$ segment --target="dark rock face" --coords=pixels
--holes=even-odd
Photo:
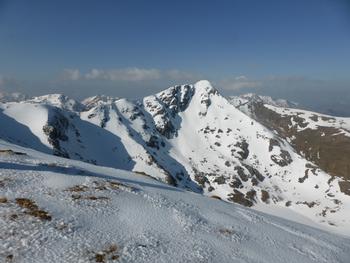
[[[250,207],[254,204],[252,199],[250,198],[253,196],[253,192],[248,195],[248,193],[245,195],[241,192],[237,190],[234,190],[234,193],[229,194],[228,196],[228,200],[242,205],[245,206]]]
[[[189,85],[185,85],[181,86],[179,85],[169,88],[167,91],[160,94],[159,98],[164,104],[167,108],[171,109],[171,114],[173,118],[177,113],[184,111],[187,107],[194,93],[194,91],[193,86]]]
[[[258,170],[251,166],[246,164],[242,164],[249,172],[251,176],[255,179],[256,179],[261,182],[266,178],[258,171]]]
[[[266,203],[269,203],[270,195],[267,191],[263,190],[261,190],[261,200]]]
[[[224,176],[219,176],[215,178],[214,181],[215,182],[219,184],[225,184],[226,182],[226,180]]]
[[[159,133],[169,139],[170,138],[171,138],[176,131],[175,126],[174,128],[173,124],[170,119],[166,118],[164,120],[164,125],[162,126],[157,126],[156,128]]]
[[[236,178],[235,179],[234,178],[230,184],[229,183],[230,187],[238,189],[241,188],[243,188],[243,185],[240,179]]]
[[[67,138],[66,132],[69,126],[69,120],[62,114],[57,110],[56,110],[55,114],[50,118],[49,119],[47,124],[43,126],[43,131],[48,137],[48,141],[53,147],[54,155],[60,156],[62,157],[69,158],[69,156],[67,152],[60,148],[60,141],[68,141],[68,136]]]
[[[275,162],[277,164],[282,167],[289,165],[291,162],[292,164],[292,159],[288,151],[282,150],[281,151],[280,155],[273,155],[271,156],[271,160]]]
[[[160,147],[159,146],[158,138],[156,136],[152,135],[149,140],[150,141],[146,142],[146,145],[152,148],[156,148],[158,151]]]
[[[242,181],[246,182],[248,181],[248,177],[245,173],[244,168],[240,166],[235,166],[234,170],[235,170],[241,179]]]
[[[205,186],[205,183],[208,183],[209,185],[209,181],[205,175],[198,173],[196,174],[195,175],[195,179],[202,188],[206,187]]]
[[[278,140],[274,139],[270,139],[269,146],[269,152],[271,152],[275,146],[280,147],[280,144]]]
[[[187,108],[189,103],[191,100],[194,93],[194,88],[190,85],[185,85],[181,86],[175,86],[170,88],[165,91],[154,97],[156,104],[154,102],[148,101],[145,103],[145,107],[150,111],[153,116],[160,118],[160,121],[155,123],[156,129],[159,133],[169,139],[176,135],[177,130],[176,129],[177,125],[175,125],[177,116],[178,113],[183,111]]]
[[[241,149],[241,150],[237,152],[240,156],[242,161],[243,160],[244,160],[248,158],[249,154],[249,148],[248,150],[249,144],[244,140],[240,141],[242,142],[238,142],[234,145],[237,147]]]

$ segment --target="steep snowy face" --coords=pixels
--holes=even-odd
[[[12,118],[29,129],[31,137],[38,137],[45,147],[52,150],[54,154],[91,163],[123,169],[141,173],[176,186],[225,200],[260,209],[267,207],[280,207],[287,208],[310,218],[315,221],[342,229],[347,229],[350,224],[350,201],[344,190],[346,186],[338,175],[330,175],[325,172],[311,159],[307,160],[302,152],[293,148],[290,138],[276,132],[274,125],[269,129],[258,122],[251,112],[253,106],[266,104],[262,102],[246,104],[249,116],[233,105],[205,80],[191,85],[181,85],[172,87],[157,94],[135,101],[105,97],[92,97],[82,102],[83,108],[75,111],[73,107],[67,108],[66,104],[40,101],[15,104],[2,104],[3,116]],[[34,110],[41,108],[46,109],[40,123],[34,127],[18,108],[17,114],[11,114],[11,108],[21,106],[24,112],[28,104]],[[280,126],[286,131],[290,126]],[[12,134],[8,129],[4,134]],[[6,136],[1,137],[8,140]]]

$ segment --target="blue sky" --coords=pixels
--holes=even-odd
[[[0,90],[18,90],[31,94],[59,92],[74,96],[87,96],[96,93],[106,93],[111,95],[132,97],[149,94],[177,83],[192,82],[201,78],[209,79],[226,94],[242,93],[250,91],[288,97],[293,88],[302,89],[307,96],[317,83],[328,92],[331,88],[343,93],[350,89],[350,0],[268,0],[168,1],[164,0],[90,1],[52,1],[0,0]],[[277,94],[273,87],[279,85]]]

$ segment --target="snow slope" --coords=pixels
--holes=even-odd
[[[0,140],[0,221],[0,261],[9,262],[181,262],[341,262],[348,262],[350,255],[350,239],[307,226],[275,217],[243,207],[170,186],[145,176],[115,169],[98,166],[45,154]]]

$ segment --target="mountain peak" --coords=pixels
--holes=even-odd
[[[204,92],[209,94],[214,93],[218,93],[217,89],[214,88],[211,83],[207,80],[200,80],[194,84],[194,88],[197,92],[198,91]]]
[[[28,96],[24,94],[17,92],[10,93],[6,92],[0,91],[0,102],[19,102],[28,99]]]
[[[27,100],[28,102],[45,104],[49,105],[63,109],[71,111],[82,111],[84,108],[84,106],[76,100],[72,99],[65,95],[61,94],[49,94],[41,96],[31,98],[33,99]]]
[[[85,99],[81,102],[86,108],[88,110],[102,103],[103,104],[107,103],[108,104],[112,103],[115,101],[119,100],[119,98],[117,97],[113,97],[105,95],[97,95],[95,96],[89,97]]]

